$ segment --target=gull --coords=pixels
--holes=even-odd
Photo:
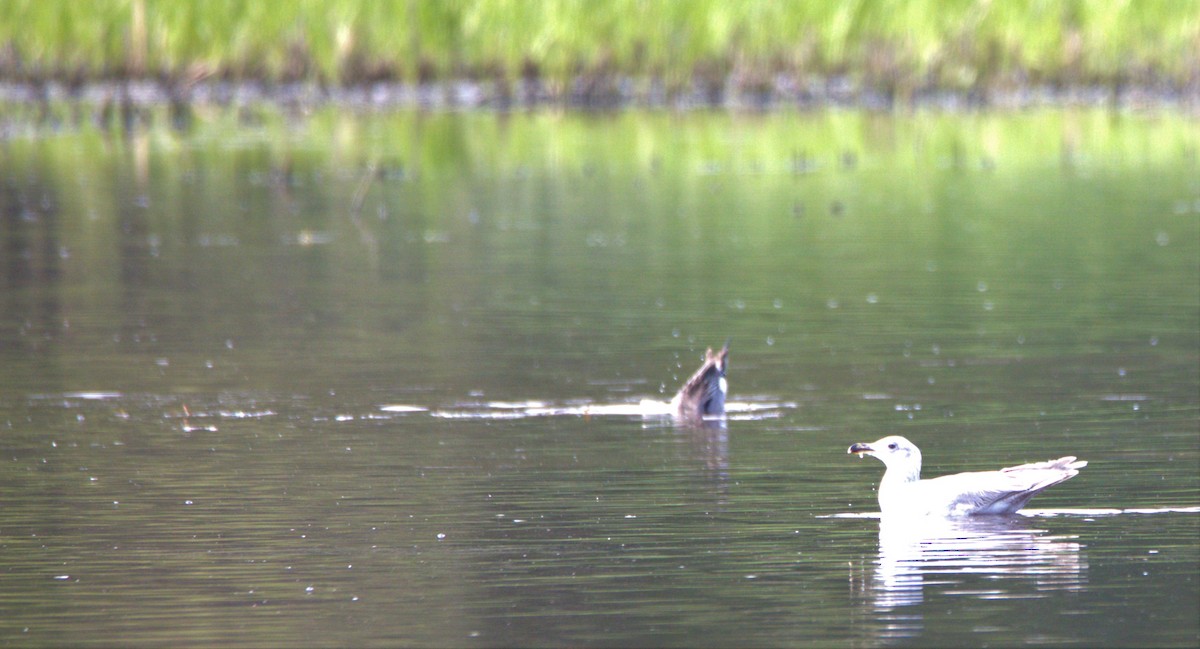
[[[671,402],[672,411],[679,417],[687,419],[696,419],[712,415],[723,415],[725,411],[725,399],[727,392],[727,382],[725,376],[729,342],[718,352],[714,352],[711,347],[706,350],[705,359],[701,367],[687,380]]]
[[[1025,464],[993,471],[968,472],[920,480],[921,453],[913,443],[901,436],[889,436],[872,443],[854,443],[847,452],[861,456],[871,455],[884,462],[886,469],[878,488],[878,498],[882,516],[903,515],[910,516],[929,515],[949,517],[988,514],[1010,514],[1016,512],[1041,490],[1074,477],[1088,463],[1069,456],[1045,462]]]

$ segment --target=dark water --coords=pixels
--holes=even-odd
[[[833,646],[920,645],[1195,646],[1200,639],[1200,127],[1188,117],[1060,111],[999,116],[729,115],[280,115],[204,114],[190,133],[19,132],[0,143],[0,643],[11,645]],[[901,433],[923,447],[927,476],[1074,455],[1090,461],[1083,473],[1033,500],[1036,515],[893,530],[870,516],[882,465],[846,455],[848,444]],[[664,400],[698,364],[704,348],[731,339],[731,415],[724,425],[690,429],[642,412],[641,400]]]

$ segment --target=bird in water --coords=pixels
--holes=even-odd
[[[720,351],[714,352],[711,347],[706,350],[705,359],[700,368],[687,380],[671,402],[672,411],[681,418],[694,419],[725,414],[725,400],[727,392],[726,370],[729,345],[728,340]]]
[[[884,517],[930,515],[948,517],[988,514],[1012,514],[1019,510],[1035,495],[1044,489],[1073,477],[1088,463],[1069,456],[1045,462],[1025,464],[993,471],[968,472],[920,480],[922,455],[916,445],[902,436],[889,436],[872,443],[856,443],[849,447],[848,453],[874,456],[885,464],[886,470],[878,488],[878,497],[881,513]]]

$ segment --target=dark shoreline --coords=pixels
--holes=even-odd
[[[784,110],[854,109],[877,111],[924,109],[953,111],[1020,110],[1045,107],[1086,107],[1123,109],[1163,109],[1200,114],[1200,84],[1057,85],[1041,84],[966,90],[931,87],[903,92],[859,84],[844,76],[801,81],[781,75],[772,82],[748,88],[733,78],[670,92],[660,81],[613,77],[600,80],[582,77],[563,87],[535,81],[498,82],[492,81],[457,80],[422,83],[385,82],[342,87],[309,82],[281,83],[205,80],[187,86],[154,80],[129,80],[68,83],[56,81],[0,81],[0,106],[25,105],[46,108],[59,105],[92,106],[97,112],[145,110],[163,106],[182,111],[197,107],[277,106],[287,109],[314,109],[332,105],[361,110],[426,110],[430,111],[563,109],[583,111],[656,110],[723,110],[761,112]]]

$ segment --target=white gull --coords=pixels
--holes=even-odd
[[[886,469],[878,488],[879,503],[882,516],[958,516],[988,514],[1011,514],[1022,508],[1032,497],[1044,489],[1073,477],[1088,463],[1069,456],[1045,462],[1025,464],[993,471],[968,472],[920,480],[921,453],[913,443],[901,436],[887,436],[873,443],[857,443],[848,448],[848,453],[873,456],[884,462]]]

